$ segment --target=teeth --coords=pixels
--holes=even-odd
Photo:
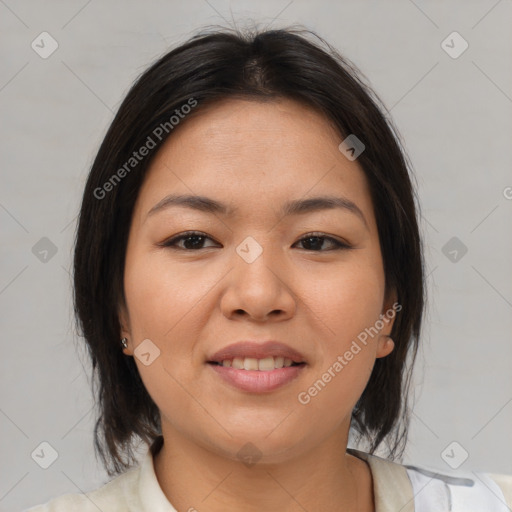
[[[267,371],[275,369],[275,362],[273,357],[266,357],[268,358],[260,359],[257,361],[258,367],[258,369],[263,371]]]
[[[244,358],[243,365],[244,369],[247,370],[258,370],[258,360],[253,358]]]
[[[269,371],[285,367],[288,367],[292,365],[292,361],[290,358],[278,357],[269,357],[261,359],[236,357],[232,360],[227,359],[222,361],[222,366],[227,367],[232,367],[235,369]]]
[[[280,368],[284,366],[284,358],[282,357],[275,357],[274,360],[275,364],[275,368]]]
[[[234,358],[232,362],[232,367],[236,369],[244,369],[244,359],[242,358]]]

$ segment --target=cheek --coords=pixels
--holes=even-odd
[[[147,339],[154,343],[158,356],[151,365],[146,366],[135,357],[139,372],[148,391],[158,405],[166,405],[158,403],[160,398],[172,397],[173,403],[180,403],[186,409],[190,398],[177,383],[187,382],[187,387],[191,392],[198,393],[195,377],[198,370],[197,364],[199,356],[197,342],[204,337],[205,324],[208,320],[212,305],[209,295],[219,279],[219,273],[213,269],[208,269],[200,262],[189,262],[181,264],[170,264],[169,259],[164,252],[157,255],[146,253],[133,254],[127,261],[125,271],[125,288],[133,340],[136,345]]]
[[[352,408],[365,388],[374,366],[377,335],[368,335],[378,319],[381,312],[384,289],[384,277],[378,259],[368,258],[361,254],[361,258],[342,265],[336,272],[315,281],[314,291],[304,295],[309,301],[308,305],[314,312],[317,319],[317,332],[321,333],[322,339],[317,344],[320,350],[318,356],[315,373],[311,382],[311,394],[305,390],[311,398],[310,405],[319,410],[339,410],[341,404],[345,404]]]
[[[192,268],[170,266],[165,257],[154,257],[142,254],[132,256],[126,265],[125,276],[125,288],[133,339],[136,346],[148,338],[156,346],[158,355],[151,364],[146,365],[136,357],[134,359],[145,387],[161,412],[165,415],[175,410],[180,410],[180,417],[186,418],[192,415],[199,415],[201,411],[196,410],[196,402],[189,397],[200,395],[200,387],[191,376],[198,372],[193,358],[195,343],[201,336],[202,328],[200,310],[207,294],[216,281],[213,276]],[[181,423],[174,418],[173,423]],[[184,427],[188,423],[184,420]]]
[[[309,284],[314,284],[313,291],[305,295],[323,323],[332,340],[336,340],[339,344],[343,345],[355,338],[366,328],[372,326],[378,319],[381,312],[384,290],[384,279],[379,260],[362,253],[359,259],[357,254],[350,260],[329,271],[329,273]],[[306,291],[307,281],[312,281],[312,277],[304,277]]]
[[[170,266],[164,255],[160,257],[134,257],[126,267],[125,276],[125,289],[132,327],[138,336],[153,337],[161,342],[170,337],[186,325],[189,329],[193,329],[197,317],[194,313],[194,309],[215,283],[214,275],[203,273],[198,265],[177,265]]]

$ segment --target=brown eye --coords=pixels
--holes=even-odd
[[[332,237],[320,234],[312,234],[306,235],[306,236],[300,239],[297,243],[302,243],[305,247],[306,251],[307,250],[318,252],[323,252],[335,250],[350,249],[351,246]],[[326,249],[322,250],[323,245],[327,241],[331,245],[331,249]]]
[[[179,235],[172,238],[158,245],[162,246],[180,250],[190,250],[192,251],[207,248],[203,246],[206,240],[213,240],[204,233],[195,231],[191,231]],[[183,246],[178,245],[183,240]]]

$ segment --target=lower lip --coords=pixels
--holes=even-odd
[[[280,387],[297,378],[306,365],[304,364],[293,366],[285,367],[268,371],[236,369],[215,364],[207,363],[224,381],[239,389],[250,392],[257,393],[263,393],[272,391]]]

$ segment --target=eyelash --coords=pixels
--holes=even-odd
[[[189,251],[196,251],[207,248],[192,249],[180,248],[176,246],[177,242],[195,237],[214,240],[205,233],[197,231],[188,231],[156,245],[176,250]],[[314,232],[308,234],[301,238],[298,242],[302,242],[311,238],[316,238],[326,240],[332,242],[336,247],[333,249],[327,250],[308,250],[308,252],[327,252],[335,250],[345,250],[353,248],[348,244],[322,233]]]

